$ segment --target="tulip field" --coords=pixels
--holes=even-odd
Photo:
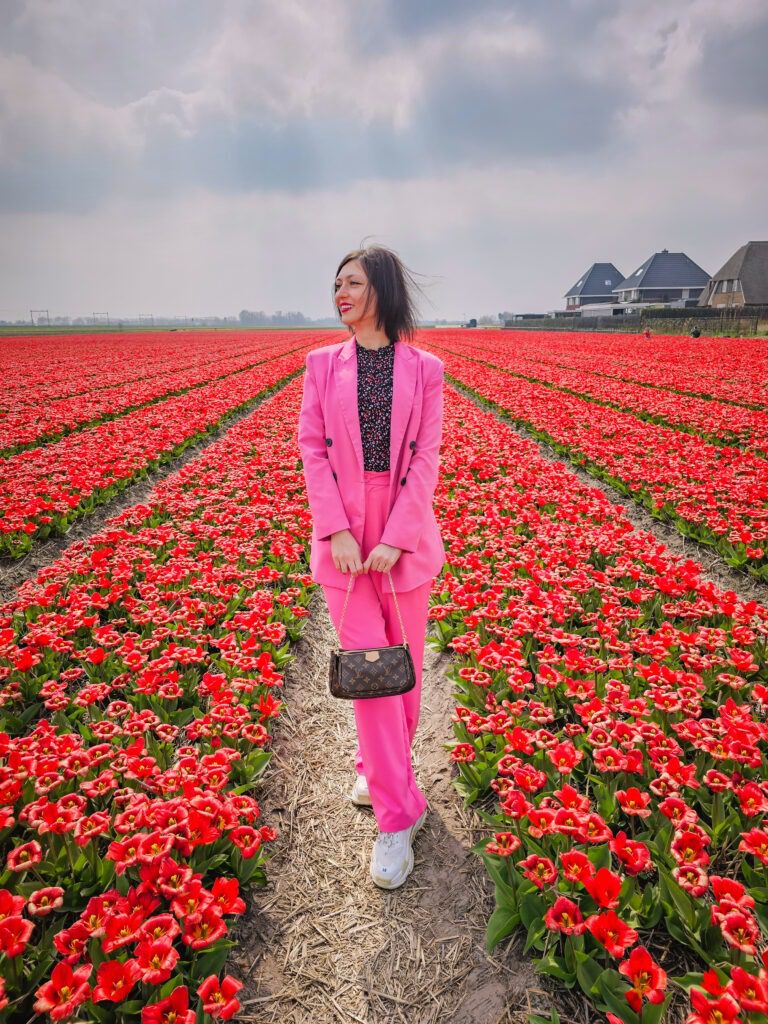
[[[430,597],[431,644],[449,655],[454,714],[445,724],[445,753],[458,795],[487,828],[473,849],[491,878],[496,901],[485,936],[488,951],[515,935],[551,988],[580,993],[591,1018],[624,1024],[657,1024],[666,1018],[697,1024],[760,1024],[768,1014],[768,601],[747,600],[706,580],[698,559],[676,555],[570,467],[578,464],[753,582],[768,581],[768,344],[756,341],[425,329],[415,343],[443,359],[446,375],[441,471],[434,504],[449,559]],[[275,827],[262,817],[258,793],[270,784],[271,745],[285,704],[284,681],[316,590],[307,566],[311,526],[296,435],[306,351],[345,337],[334,331],[211,332],[6,339],[0,409],[2,561],[8,566],[42,540],[98,515],[99,506],[239,413],[256,407],[138,502],[99,524],[0,606],[0,1021],[67,1020],[105,1024],[193,1024],[237,1018],[242,981],[227,963],[243,916],[268,878]],[[549,462],[515,424],[548,444],[563,460]]]
[[[211,363],[205,336],[175,355],[179,363],[190,364],[168,371],[169,357],[156,358],[157,336],[144,337],[134,365],[126,365],[134,356],[128,343],[111,352],[111,360],[120,360],[127,382],[121,385],[104,385],[97,379],[85,393],[79,358],[83,345],[73,342],[70,359],[65,349],[53,381],[46,382],[43,399],[29,401],[35,393],[18,372],[0,393],[3,415],[0,425],[0,445],[5,456],[0,467],[0,554],[19,556],[28,550],[34,540],[65,531],[74,519],[85,515],[163,462],[167,462],[266,390],[278,386],[303,368],[303,358],[315,339],[284,332],[276,339],[242,353],[242,340],[236,337],[230,341],[231,356],[220,343],[222,357]],[[17,347],[29,362],[34,357],[25,338]],[[5,356],[15,358],[12,341]],[[321,337],[333,337],[329,332],[320,332]]]
[[[562,337],[525,336],[513,347],[499,347],[490,333],[455,332],[447,338],[435,332],[428,346],[445,361],[446,373],[490,404],[505,411],[558,452],[646,507],[653,516],[669,521],[688,537],[713,547],[726,562],[768,582],[768,345],[759,341],[721,342],[687,339],[649,340],[639,337],[628,343],[627,336],[609,336],[596,347],[593,335],[568,335],[566,353]],[[734,397],[734,381],[743,382],[742,398]],[[667,364],[658,358],[666,347]]]

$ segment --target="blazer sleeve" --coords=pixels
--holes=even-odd
[[[310,510],[315,524],[317,539],[326,540],[334,533],[351,527],[327,453],[325,420],[309,353],[305,361],[304,383],[302,403],[299,417],[298,438]]]
[[[406,483],[398,486],[398,493],[381,537],[381,542],[412,553],[417,547],[431,508],[439,474],[440,445],[442,436],[444,364],[440,360],[425,386],[420,424],[416,439],[416,446],[406,476]]]

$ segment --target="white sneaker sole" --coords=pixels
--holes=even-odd
[[[371,879],[378,887],[389,890],[397,888],[404,884],[414,867],[414,856],[411,844],[417,832],[424,824],[429,808],[427,806],[419,818],[412,824],[409,840],[409,846],[407,863],[404,870],[399,875],[392,878],[383,879],[375,875],[373,869],[373,864],[371,863],[369,871]]]

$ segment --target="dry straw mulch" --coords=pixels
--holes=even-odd
[[[372,810],[356,808],[347,798],[353,781],[356,738],[352,705],[328,695],[327,658],[336,637],[319,587],[296,656],[287,673],[284,714],[275,725],[274,756],[258,794],[264,820],[280,832],[268,869],[269,885],[254,892],[253,904],[239,929],[230,970],[244,981],[240,1021],[287,1024],[337,1022],[432,1024],[500,1024],[523,1021],[531,1007],[549,1013],[551,1000],[513,937],[488,956],[484,949],[485,924],[493,906],[493,888],[481,862],[468,848],[487,831],[471,809],[466,809],[451,782],[452,770],[444,744],[451,743],[452,685],[443,672],[450,659],[430,649],[426,651],[420,724],[414,747],[414,772],[431,805],[427,820],[414,842],[415,869],[402,888],[389,892],[374,886],[368,875],[370,853],[377,829]]]

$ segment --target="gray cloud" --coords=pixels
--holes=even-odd
[[[222,17],[220,6],[205,0],[168,0],[149,4],[144,0],[110,0],[94,4],[83,4],[73,0],[18,0],[0,7],[0,50],[26,54],[39,66],[62,77],[86,97],[114,106],[130,102],[161,86],[184,88],[190,85],[186,68],[194,54],[206,51]]]
[[[764,0],[732,0],[728,8],[703,0],[660,0],[573,0],[537,5],[516,0],[357,0],[327,0],[315,5],[270,0],[12,0],[0,5],[0,307],[49,305],[67,313],[96,308],[227,313],[240,308],[302,308],[311,316],[328,311],[324,270],[364,235],[392,245],[418,270],[437,275],[434,314],[466,316],[501,309],[552,308],[586,266],[606,258],[627,271],[663,245],[681,249],[712,270],[747,238],[765,237],[768,212],[764,181],[768,152]]]
[[[478,0],[470,5],[464,0],[386,0],[380,12],[381,21],[397,39],[409,38],[415,35],[423,35],[452,26],[468,25],[472,23],[482,24],[491,30],[500,19],[512,13],[524,21],[531,21],[544,29],[550,38],[564,40],[592,34],[597,23],[615,11],[615,5],[599,0],[562,2],[555,4],[532,4],[527,0]]]
[[[548,67],[521,68],[511,63],[501,74],[490,80],[484,76],[482,68],[446,69],[431,82],[420,120],[418,137],[444,159],[466,159],[469,147],[473,159],[490,157],[506,159],[597,153],[615,132],[614,117],[628,98],[625,88],[618,83],[607,89],[603,83],[585,80],[566,68]]]
[[[555,76],[506,74],[497,82],[486,81],[478,73],[464,69],[441,73],[430,82],[412,123],[403,132],[381,123],[363,125],[328,117],[294,119],[275,126],[241,118],[234,126],[213,117],[201,124],[193,135],[181,136],[172,130],[154,131],[138,163],[123,164],[108,152],[85,152],[51,160],[44,150],[29,153],[22,166],[0,167],[0,209],[88,210],[102,202],[113,188],[133,196],[168,195],[199,187],[228,193],[267,189],[304,191],[311,188],[341,187],[353,181],[376,178],[398,181],[444,173],[450,167],[470,166],[478,160],[544,158],[594,153],[611,139],[612,121],[622,94],[565,74]]]
[[[199,83],[196,91],[175,90],[161,79],[162,64],[179,42],[148,50],[141,43],[150,37],[146,8],[127,35],[123,49],[137,57],[130,72],[124,56],[116,62],[113,82],[105,69],[99,52],[80,74],[68,73],[58,116],[52,117],[48,89],[53,72],[64,73],[65,56],[52,57],[40,84],[32,83],[39,107],[16,120],[15,131],[28,147],[24,160],[0,167],[0,210],[83,210],[97,206],[113,191],[130,196],[162,196],[197,187],[236,193],[259,189],[308,190],[373,178],[398,181],[428,176],[471,164],[478,157],[509,160],[599,153],[611,136],[614,118],[628,95],[623,85],[584,76],[566,54],[541,54],[537,26],[510,20],[510,9],[498,0],[487,0],[470,15],[465,4],[406,5],[395,3],[378,6],[379,22],[387,21],[401,51],[385,70],[391,82],[415,69],[418,73],[400,121],[386,105],[370,117],[345,102],[345,92],[360,87],[354,78],[341,82],[325,102],[317,91],[314,110],[280,115],[270,108],[249,106],[242,98],[256,80],[263,98],[281,95],[280,81],[264,82],[265,67],[253,63],[252,48],[234,51],[230,94],[223,97]],[[74,27],[61,13],[46,28],[42,19],[16,17],[11,40],[40,54]],[[205,14],[194,4],[187,24],[177,3],[164,9],[163,20],[186,22],[180,41],[196,40],[207,23]],[[124,0],[120,0],[90,33],[88,45],[112,47]],[[219,50],[212,70],[219,82],[228,54],[221,39],[237,47],[237,40],[210,37]],[[118,93],[139,91],[142,78],[151,89],[136,102],[118,107],[111,104]],[[40,137],[51,139],[51,132],[62,141],[71,132],[67,153],[46,152]],[[416,49],[409,18],[425,32],[441,30]],[[79,111],[72,83],[88,81],[90,94]],[[270,73],[297,76],[298,72],[280,60]],[[348,29],[353,41],[361,26],[376,22],[353,18]],[[103,77],[112,82],[105,97],[96,87]],[[47,129],[36,134],[32,127],[36,114]],[[29,92],[30,63],[20,86]],[[242,109],[222,110],[239,96]],[[362,87],[376,89],[376,76]],[[297,37],[298,53],[307,42]],[[77,146],[78,131],[87,145]]]
[[[765,111],[768,106],[768,10],[760,23],[724,31],[706,41],[696,79],[706,95],[718,103],[745,106],[750,109]]]
[[[87,153],[59,155],[53,163],[48,151],[36,146],[29,150],[23,163],[0,164],[0,210],[20,214],[34,212],[51,212],[86,213],[113,195],[119,168],[108,155],[102,155],[95,159]]]

